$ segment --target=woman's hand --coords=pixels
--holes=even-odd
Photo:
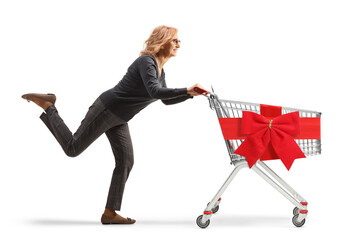
[[[202,94],[195,91],[194,90],[195,86],[196,87],[204,89],[203,88],[200,84],[196,84],[188,88],[187,89],[187,93],[192,96],[195,96],[202,95]]]

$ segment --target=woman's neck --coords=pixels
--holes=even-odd
[[[165,64],[169,59],[169,57],[166,57],[162,55],[159,55],[155,56],[156,61],[159,69],[162,69]]]

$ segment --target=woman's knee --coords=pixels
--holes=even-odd
[[[121,159],[115,159],[115,166],[114,173],[119,174],[123,174],[127,176],[130,172],[131,171],[134,164],[134,160],[132,156],[128,156],[130,157],[125,157]]]
[[[81,154],[82,150],[81,152],[80,149],[75,147],[72,145],[71,145],[66,149],[65,150],[65,154],[70,157],[76,157]]]
[[[80,155],[80,153],[72,151],[67,151],[65,152],[68,157],[78,157],[76,156]]]

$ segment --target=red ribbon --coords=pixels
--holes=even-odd
[[[255,164],[257,160],[261,157],[267,148],[270,142],[278,157],[279,157],[286,167],[288,171],[296,158],[305,158],[305,155],[294,140],[293,136],[299,133],[300,127],[299,112],[294,112],[283,115],[281,115],[270,120],[263,116],[253,112],[243,111],[242,132],[247,135],[246,139],[234,153],[246,157],[248,163],[250,168]]]
[[[250,168],[255,164],[258,159],[263,160],[280,159],[289,171],[295,158],[304,158],[305,156],[294,139],[320,139],[320,118],[299,118],[299,111],[281,115],[281,107],[265,105],[260,106],[261,115],[253,112],[243,111],[243,118],[219,118],[220,123],[223,133],[225,139],[246,139],[234,153],[246,157],[248,163]]]

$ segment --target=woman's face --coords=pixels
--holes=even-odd
[[[180,48],[180,42],[178,38],[178,37],[177,33],[170,42],[164,45],[164,50],[165,56],[172,57],[176,56],[178,48]]]

